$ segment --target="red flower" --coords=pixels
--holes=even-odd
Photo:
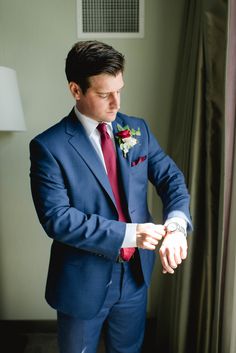
[[[124,138],[128,138],[131,137],[131,132],[128,130],[121,130],[123,131],[119,131],[116,135],[122,139]]]

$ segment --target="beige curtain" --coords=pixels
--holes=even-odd
[[[193,217],[194,231],[189,237],[189,257],[174,276],[164,277],[159,281],[156,335],[158,352],[173,353],[236,353],[235,338],[236,334],[236,237],[234,233],[236,218],[236,192],[235,185],[231,185],[231,181],[236,180],[232,175],[234,162],[233,157],[236,90],[236,60],[235,37],[236,25],[235,0],[223,1],[186,0],[185,22],[183,26],[183,43],[180,49],[179,69],[177,74],[171,131],[169,152],[184,172],[191,195],[191,212]]]
[[[224,253],[224,260],[221,302],[221,315],[222,323],[219,330],[221,338],[220,343],[221,352],[236,353],[236,237],[235,233],[236,227],[236,141],[235,137],[236,117],[236,0],[229,0],[228,23],[228,34],[227,57],[226,73],[225,116],[225,172],[224,205],[224,221],[223,225]]]

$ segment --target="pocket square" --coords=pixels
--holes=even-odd
[[[147,156],[145,155],[146,156],[141,156],[136,160],[131,162],[131,165],[132,167],[137,165],[142,162],[146,160]]]

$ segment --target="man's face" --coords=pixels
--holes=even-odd
[[[76,99],[76,105],[79,111],[83,114],[99,122],[103,121],[106,122],[110,122],[114,121],[117,113],[120,108],[120,92],[124,85],[122,72],[121,72],[114,76],[107,74],[102,74],[90,77],[90,86],[87,90],[85,94],[83,94],[79,87],[78,95],[73,95]]]

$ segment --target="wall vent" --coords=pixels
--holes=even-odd
[[[144,0],[77,0],[77,30],[78,38],[142,38],[144,35]]]

